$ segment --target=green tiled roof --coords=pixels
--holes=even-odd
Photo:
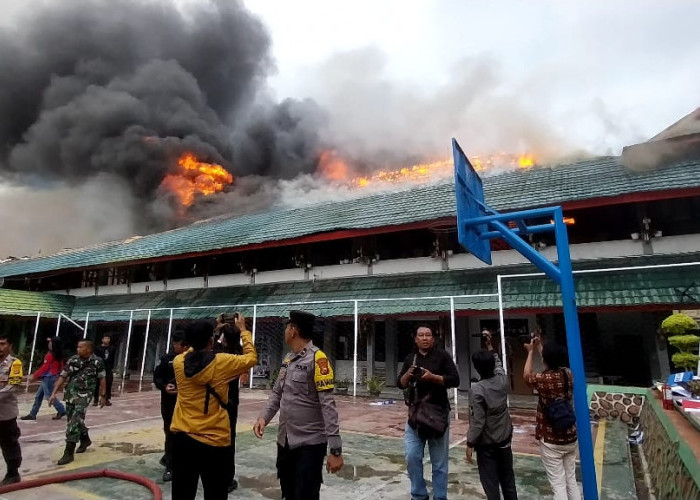
[[[532,272],[530,265],[478,271],[460,271],[421,273],[397,276],[379,276],[218,288],[148,293],[144,294],[79,298],[73,311],[73,319],[83,318],[89,310],[93,320],[128,321],[128,310],[137,309],[196,307],[201,309],[174,309],[174,319],[212,318],[221,312],[219,305],[264,304],[257,309],[258,317],[285,316],[291,307],[288,303],[318,301],[344,301],[348,302],[304,305],[303,308],[323,316],[352,316],[354,312],[353,298],[360,300],[358,313],[374,315],[443,312],[449,311],[449,299],[381,300],[401,297],[442,297],[452,295],[496,294],[496,273]],[[575,274],[578,303],[580,308],[663,305],[674,306],[683,302],[700,301],[700,266],[681,267],[583,274]],[[509,278],[503,280],[504,308],[511,309],[559,308],[561,304],[557,286],[546,277]],[[498,310],[497,297],[456,298],[456,310]],[[648,265],[676,261],[691,261],[699,256],[688,256],[684,258],[643,257],[626,260],[625,265]],[[169,317],[169,310],[152,312],[152,319],[165,319]],[[146,311],[137,313],[136,319],[146,319]],[[252,316],[252,307],[242,310],[248,316]],[[592,262],[579,267],[601,266]],[[97,313],[104,310],[125,312]]]
[[[59,313],[70,315],[76,298],[70,296],[36,292],[30,292],[4,289],[0,289],[0,315],[32,316],[41,311],[43,317],[57,317]]]
[[[456,216],[454,183],[446,183],[419,187],[399,192],[387,193],[288,210],[278,209],[246,216],[210,219],[171,231],[78,249],[66,250],[54,255],[0,264],[0,277],[42,273],[63,269],[70,269],[232,248],[258,243],[283,240],[342,229],[363,229],[431,220]],[[505,211],[593,198],[620,196],[624,194],[700,186],[700,160],[650,172],[636,173],[625,168],[616,157],[601,157],[568,165],[511,172],[484,178],[486,201],[496,209]]]

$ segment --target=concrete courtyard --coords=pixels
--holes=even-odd
[[[54,463],[62,454],[66,420],[52,421],[53,409],[43,407],[37,421],[21,421],[22,436],[21,441],[24,459],[21,471],[24,480],[69,472],[109,468],[138,474],[156,481],[163,490],[164,498],[170,498],[170,485],[161,483],[162,468],[158,463],[162,453],[162,423],[159,413],[159,392],[150,392],[130,393],[114,398],[112,407],[98,408],[90,406],[87,419],[94,445],[68,466],[60,467]],[[321,497],[328,499],[404,499],[408,497],[409,484],[405,471],[402,439],[406,410],[402,400],[389,405],[373,406],[369,398],[337,397],[341,418],[341,431],[344,442],[345,466],[338,475],[325,474]],[[251,430],[254,419],[266,400],[266,392],[242,390],[238,430],[237,472],[240,486],[230,497],[245,499],[279,499],[280,495],[275,472],[275,430],[272,423],[262,440],[255,439]],[[534,435],[534,410],[513,410],[513,416],[516,427],[514,441],[516,478],[520,498],[531,499],[552,497],[538,454]],[[150,492],[141,486],[121,481],[102,478],[41,487],[2,495],[5,499],[148,499],[153,497]],[[469,464],[464,460],[464,446],[468,415],[462,408],[461,419],[452,424],[450,439],[452,444],[449,480],[449,494],[452,499],[484,498],[475,465]],[[20,416],[27,413],[33,394],[23,394],[20,399]],[[430,477],[430,465],[426,462],[426,478]]]

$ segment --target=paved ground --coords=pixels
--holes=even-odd
[[[159,394],[152,392],[126,394],[114,399],[114,406],[101,409],[90,406],[87,419],[94,445],[84,455],[76,455],[76,461],[63,468],[54,463],[62,455],[66,420],[52,421],[53,410],[44,406],[37,421],[21,423],[24,460],[21,472],[24,478],[28,479],[70,471],[111,468],[137,473],[160,483],[163,468],[157,463],[162,453],[162,423],[159,413]],[[338,397],[346,465],[339,475],[326,475],[321,498],[332,499],[370,499],[374,500],[407,498],[409,487],[404,464],[402,438],[405,419],[405,408],[401,400],[392,405],[371,406],[372,400],[362,398]],[[255,439],[251,430],[254,419],[266,399],[265,392],[243,390],[241,397],[237,462],[240,487],[231,497],[249,499],[280,498],[274,467],[275,445],[275,430],[270,427],[263,440]],[[515,434],[514,442],[516,475],[520,498],[546,498],[551,495],[537,452],[537,445],[534,439],[534,413],[530,410],[514,410]],[[110,479],[95,479],[6,494],[0,498],[13,499],[46,498],[55,499],[149,499],[152,495],[142,487]],[[451,434],[452,443],[449,482],[449,494],[452,499],[484,498],[475,468],[464,460],[464,440],[467,424],[463,419],[453,423]],[[20,411],[23,415],[29,408],[32,394],[21,397]],[[162,483],[165,498],[170,498],[170,486]]]

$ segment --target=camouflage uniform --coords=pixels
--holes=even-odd
[[[86,434],[88,430],[85,425],[85,414],[99,380],[105,378],[106,374],[104,361],[93,354],[85,360],[76,354],[69,359],[60,375],[68,380],[64,392],[64,400],[66,404],[67,421],[66,442],[71,443],[76,443],[80,440],[81,436]]]

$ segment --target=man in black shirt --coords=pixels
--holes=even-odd
[[[165,466],[165,470],[163,476],[163,481],[167,482],[172,480],[172,463],[173,435],[170,430],[170,427],[177,399],[177,388],[175,382],[175,375],[173,365],[173,359],[178,355],[186,351],[188,347],[185,341],[185,331],[177,330],[173,333],[172,340],[172,349],[169,353],[162,356],[159,363],[154,370],[153,378],[154,384],[161,392],[161,414],[164,422],[165,444],[165,452],[160,461],[161,465]]]
[[[427,326],[419,326],[414,337],[416,347],[415,352],[406,357],[396,385],[404,389],[412,385],[414,393],[409,404],[409,414],[419,401],[423,401],[427,396],[427,401],[441,407],[448,412],[450,408],[447,389],[459,386],[459,373],[450,355],[443,350],[435,347],[435,338],[431,328]],[[430,460],[432,465],[433,493],[434,500],[443,500],[447,498],[449,435],[449,426],[442,436],[434,437],[426,437],[407,420],[404,441],[408,475],[411,482],[411,500],[427,500],[429,496],[423,473],[423,459],[426,442],[429,447]]]
[[[105,406],[112,406],[111,400],[113,379],[113,372],[116,354],[116,347],[111,344],[112,334],[108,333],[103,336],[101,345],[95,348],[94,354],[99,357],[104,361],[106,376],[106,395]],[[99,397],[99,383],[95,390],[94,397],[93,406],[97,406]]]

